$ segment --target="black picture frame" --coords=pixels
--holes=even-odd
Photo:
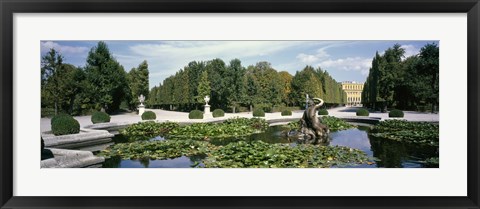
[[[131,0],[82,0],[0,0],[1,20],[1,53],[0,116],[2,124],[0,130],[1,139],[0,148],[0,202],[1,208],[65,208],[149,208],[479,208],[479,153],[480,149],[478,141],[479,133],[478,123],[479,115],[479,62],[480,58],[479,47],[479,22],[480,5],[478,0],[335,0],[257,0],[253,1],[241,0],[143,0],[139,1]],[[464,197],[303,197],[29,197],[13,196],[13,120],[13,111],[15,107],[13,101],[13,13],[85,13],[200,13],[204,12],[223,13],[337,13],[468,13],[468,122],[468,195]]]

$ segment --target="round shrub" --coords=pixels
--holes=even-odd
[[[152,111],[145,111],[141,116],[142,120],[155,120],[156,118],[156,114]]]
[[[51,124],[53,124],[54,121],[61,117],[70,116],[71,118],[71,116],[65,113],[58,113],[58,114],[53,116],[51,120]]]
[[[364,108],[361,108],[357,110],[356,113],[357,116],[369,116],[369,112],[368,110]]]
[[[265,111],[264,113],[263,109],[255,109],[253,112],[253,116],[256,117],[265,117]]]
[[[219,117],[224,117],[225,113],[222,109],[215,109],[212,113],[212,114],[214,118]]]
[[[80,132],[80,125],[78,121],[73,118],[74,117],[67,115],[63,115],[65,116],[60,116],[55,119],[52,123],[51,130],[52,128],[52,133],[55,135],[60,135],[75,134]]]
[[[110,122],[110,117],[107,113],[103,112],[94,112],[91,117],[91,120],[93,124],[99,123],[103,123]]]
[[[318,111],[318,115],[329,115],[329,112],[325,109],[321,109]]]
[[[292,111],[288,110],[283,110],[281,113],[282,116],[291,116],[292,115]]]
[[[203,119],[203,112],[198,110],[192,110],[189,114],[189,119]]]
[[[389,112],[389,117],[392,118],[403,118],[404,116],[404,115],[403,111],[396,109],[394,109]]]

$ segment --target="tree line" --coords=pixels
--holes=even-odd
[[[204,103],[204,97],[208,95],[211,99],[209,103],[214,108],[218,108],[229,111],[236,112],[240,109],[262,108],[266,111],[271,111],[277,108],[298,106],[304,107],[306,94],[312,97],[320,97],[328,104],[333,106],[346,103],[346,93],[342,90],[341,85],[336,81],[324,70],[307,66],[293,76],[284,70],[279,72],[272,67],[270,63],[264,61],[244,67],[239,59],[233,59],[228,64],[219,58],[207,61],[193,61],[158,85],[151,89],[147,103],[149,107],[186,111],[201,108]]]
[[[118,112],[121,106],[126,109],[135,109],[138,103],[138,95],[142,94],[148,97],[149,91],[149,75],[148,64],[145,60],[136,68],[131,69],[128,73],[124,70],[123,66],[114,58],[105,42],[98,42],[98,44],[89,51],[85,67],[76,67],[65,62],[63,57],[60,52],[52,48],[42,57],[41,64],[41,98],[42,116],[55,115],[59,113],[67,113],[73,115],[82,115],[94,111],[104,111],[110,113]],[[52,110],[52,112],[46,111],[47,110]]]
[[[432,112],[438,110],[439,100],[439,47],[433,43],[422,47],[418,55],[411,56],[404,59],[405,51],[399,44],[395,44],[394,47],[388,48],[382,56],[377,52],[373,59],[372,64],[362,94],[362,103],[367,107],[384,111],[388,108],[395,108],[405,110],[417,110],[424,111],[428,109]]]

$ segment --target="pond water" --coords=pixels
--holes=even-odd
[[[366,164],[351,166],[349,167],[362,168],[420,168],[424,167],[423,160],[430,157],[438,157],[438,147],[415,145],[377,138],[368,134],[369,126],[359,126],[355,128],[330,133],[331,142],[327,146],[346,146],[364,151],[367,155],[375,159],[375,163],[370,165]],[[107,159],[103,166],[105,168],[182,168],[203,167],[202,160],[205,156],[197,156],[187,157],[183,156],[178,158],[162,160],[151,160],[147,159],[141,160],[123,160],[119,158],[113,158]],[[266,132],[252,135],[246,140],[261,140],[268,143],[288,143],[293,146],[296,144],[293,139],[289,139],[286,135],[285,127],[279,126],[272,126]],[[222,140],[211,140],[210,143],[221,145],[227,144],[235,140],[224,139]],[[126,142],[125,137],[119,135],[113,138],[116,143],[121,143]],[[155,137],[150,140],[166,140],[162,137]]]

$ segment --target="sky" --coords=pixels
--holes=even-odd
[[[220,57],[227,65],[230,60],[237,58],[241,61],[243,66],[255,65],[257,62],[266,61],[271,63],[272,67],[278,71],[286,71],[293,75],[308,65],[315,67],[320,67],[328,72],[337,82],[348,81],[364,82],[368,74],[373,57],[377,51],[381,54],[387,49],[397,43],[406,50],[405,57],[418,54],[423,46],[429,43],[439,44],[438,41],[425,41],[105,41],[115,59],[124,67],[127,72],[145,60],[149,63],[149,87],[157,86],[166,78],[174,74],[192,61],[207,61]],[[41,57],[53,47],[64,56],[64,63],[69,63],[81,67],[85,66],[88,52],[97,45],[98,41],[41,41]]]

